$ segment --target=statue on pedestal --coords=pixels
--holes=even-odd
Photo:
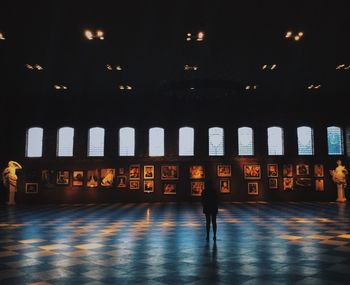
[[[342,164],[341,160],[338,160],[337,163],[338,166],[333,170],[330,170],[330,173],[332,177],[332,179],[337,185],[337,194],[338,196],[336,201],[339,202],[346,202],[346,200],[344,190],[346,186],[346,176],[348,173],[347,169]]]
[[[4,186],[9,190],[9,199],[7,203],[9,205],[15,205],[15,193],[17,190],[17,179],[16,170],[18,169],[22,169],[22,167],[18,162],[14,161],[9,161],[8,163],[8,167],[4,170],[2,174],[3,182]]]

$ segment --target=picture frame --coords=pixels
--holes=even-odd
[[[230,179],[220,179],[219,181],[219,185],[220,193],[229,193],[231,192],[230,183]]]
[[[134,190],[140,189],[140,181],[138,180],[130,180],[129,183],[129,189]]]
[[[300,163],[302,164],[297,164],[296,167],[296,175],[299,176],[309,176],[310,174],[310,168],[308,164]]]
[[[288,190],[292,190],[294,189],[293,185],[294,187],[294,181],[293,177],[284,177],[283,180],[283,189],[284,191]]]
[[[139,180],[141,177],[140,165],[138,164],[133,164],[135,165],[130,165],[129,168],[129,179],[132,180]]]
[[[220,164],[218,165],[217,166],[217,176],[220,177],[231,177],[232,173],[231,172],[231,165],[224,164]]]
[[[118,175],[116,181],[116,187],[119,188],[126,188],[127,186],[126,182],[127,178],[127,176],[125,175]]]
[[[146,193],[150,193],[154,192],[154,180],[145,180],[144,182],[143,180],[144,188],[144,192]]]
[[[259,186],[258,182],[249,182],[248,185],[248,195],[259,195]]]
[[[67,170],[58,170],[56,174],[56,184],[59,185],[69,185],[69,171]]]
[[[309,188],[313,185],[312,184],[311,178],[307,178],[303,177],[302,178],[298,177],[296,178],[295,179],[295,186],[303,188]]]
[[[253,179],[260,179],[261,177],[261,166],[258,164],[247,164],[243,166],[244,178],[244,179],[248,180]]]
[[[268,175],[266,176],[271,177],[278,177],[278,164],[267,164],[267,171]]]
[[[205,182],[203,181],[191,181],[191,196],[201,196],[203,191],[205,187]]]
[[[173,182],[164,182],[162,186],[163,192],[163,194],[168,195],[175,195],[176,193],[177,187],[177,183]]]
[[[46,188],[53,188],[55,185],[55,172],[56,171],[52,170],[44,169],[46,170],[42,170],[41,177],[41,185]]]
[[[293,177],[293,165],[291,164],[284,164],[283,167],[283,177]]]
[[[193,165],[189,167],[189,173],[190,179],[201,179],[205,178],[205,173],[204,166],[202,165]]]
[[[179,169],[178,165],[162,165],[161,168],[161,180],[178,180],[179,178]]]
[[[100,179],[100,175],[98,169],[93,169],[95,170],[88,170],[87,173],[87,177],[86,186],[89,188],[94,188],[98,187]]]
[[[121,175],[125,175],[125,168],[123,167],[119,167],[118,170],[118,174]]]
[[[25,183],[25,193],[28,194],[37,194],[38,192],[38,183]]]
[[[324,165],[322,164],[315,164],[314,167],[314,177],[324,177]]]
[[[143,168],[144,172],[144,179],[154,179],[154,165],[144,165],[144,170]]]
[[[316,178],[315,181],[315,190],[319,192],[324,192],[324,179],[322,178]]]
[[[115,169],[111,168],[104,168],[102,169],[101,170],[100,185],[104,187],[111,187],[114,185],[115,177]]]
[[[84,184],[84,171],[82,170],[74,170],[72,173],[72,186],[75,187],[82,187]]]
[[[278,189],[278,179],[276,178],[269,178],[268,181],[269,189]]]

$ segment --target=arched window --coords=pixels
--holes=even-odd
[[[70,127],[63,127],[58,130],[57,149],[57,156],[62,157],[68,157],[73,156],[74,133],[74,129]]]
[[[215,127],[211,127],[213,128],[209,128],[209,133],[208,131],[209,137],[209,156],[223,156],[224,154],[224,132],[223,128]]]
[[[254,155],[254,146],[253,133],[253,129],[249,127],[242,127],[238,129],[238,154],[241,155]]]
[[[39,127],[32,127],[27,130],[26,143],[26,157],[42,157],[43,137],[43,129]]]
[[[130,127],[123,127],[125,128],[120,128],[119,133],[119,156],[134,156],[135,154],[135,129]]]
[[[340,127],[332,126],[327,128],[328,151],[328,155],[343,155],[343,137],[342,130]]]
[[[164,156],[164,130],[163,128],[155,127],[150,129],[149,130],[149,156]]]
[[[194,154],[194,129],[190,127],[183,127],[179,129],[179,155],[182,156],[193,156]]]
[[[104,156],[104,138],[105,132],[104,128],[96,127],[89,129],[88,142],[88,156],[94,157],[97,156]]]
[[[314,155],[314,146],[313,129],[309,127],[305,126],[304,126],[297,128],[298,149],[298,155]]]
[[[284,150],[283,133],[283,129],[279,127],[269,127],[268,130],[268,155],[284,155]]]

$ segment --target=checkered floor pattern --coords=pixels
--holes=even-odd
[[[229,203],[221,205],[218,216],[218,241],[205,241],[205,223],[200,204],[196,203],[110,204],[60,205],[0,207],[0,284],[25,284],[38,285],[61,284],[86,284],[90,285],[111,284],[150,284],[154,285],[179,284],[350,284],[350,205],[331,203],[258,203]]]

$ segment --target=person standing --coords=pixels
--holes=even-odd
[[[210,180],[209,179],[206,183],[205,188],[202,193],[202,197],[203,213],[205,214],[206,220],[206,234],[207,232],[206,238],[207,242],[209,240],[210,228],[210,224],[212,224],[213,230],[213,240],[216,241],[216,237],[217,227],[216,218],[218,211],[218,198],[215,189],[213,189],[212,184]]]

